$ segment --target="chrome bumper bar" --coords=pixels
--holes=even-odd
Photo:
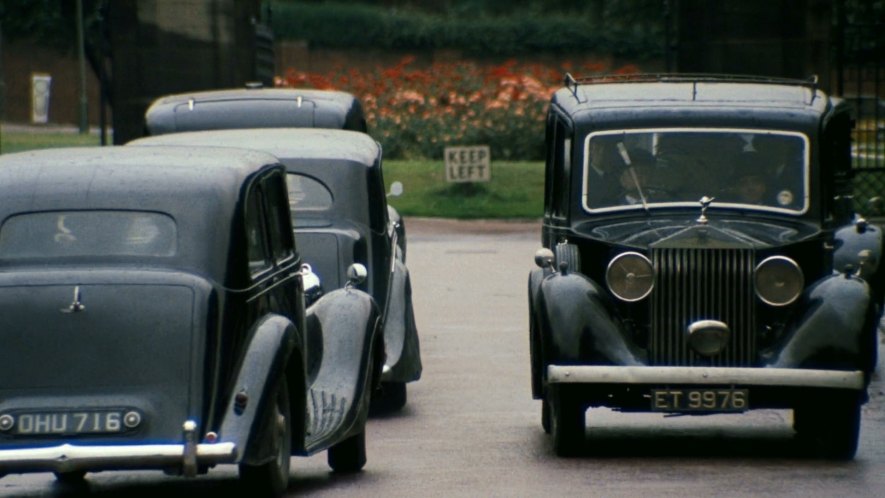
[[[182,474],[191,478],[196,475],[200,466],[210,466],[221,463],[235,463],[237,459],[237,448],[233,442],[197,444],[197,424],[190,420],[183,423],[183,444],[76,445],[68,444],[46,447],[0,450],[0,474],[48,471],[60,472],[125,469],[180,469]]]
[[[863,373],[859,371],[848,371],[772,368],[711,367],[647,367],[625,366],[592,366],[550,365],[547,370],[548,382],[554,384],[619,384],[652,385],[682,384],[691,385],[731,385],[827,388],[862,390],[865,386]]]
[[[87,446],[65,444],[51,447],[13,449],[0,451],[0,474],[44,471],[63,472],[82,470],[146,469],[161,469],[169,467],[183,467],[187,446],[182,444]],[[237,451],[234,443],[196,444],[196,463],[200,465],[210,465],[222,463],[232,463],[236,461]]]

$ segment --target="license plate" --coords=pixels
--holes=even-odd
[[[712,389],[694,389],[690,388],[680,389],[652,389],[651,394],[651,407],[653,411],[665,411],[669,412],[680,411],[719,412],[741,412],[749,409],[749,397],[747,389],[720,388]]]
[[[10,433],[17,435],[63,435],[120,433],[129,429],[124,423],[124,415],[122,411],[113,410],[114,411],[28,412],[14,414],[14,424]]]

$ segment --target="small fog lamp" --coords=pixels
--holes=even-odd
[[[785,306],[795,301],[800,295],[804,286],[804,276],[798,264],[790,258],[782,256],[773,256],[764,260],[756,266],[754,279],[756,295],[764,302],[773,306]]]
[[[634,302],[644,299],[652,290],[654,283],[654,271],[650,260],[642,254],[634,252],[625,252],[617,256],[609,263],[606,273],[606,282],[610,290],[617,298],[627,302]]]
[[[687,332],[688,343],[692,350],[703,356],[714,356],[722,352],[728,344],[730,336],[730,329],[725,323],[714,320],[700,320],[689,325]]]

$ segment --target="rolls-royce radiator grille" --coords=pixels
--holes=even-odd
[[[694,365],[723,366],[751,366],[755,361],[756,355],[753,275],[755,260],[753,251],[746,249],[668,249],[653,249],[652,258],[656,271],[655,285],[652,295],[652,319],[649,358],[654,365],[689,366]],[[687,328],[693,322],[704,319],[721,321],[729,326],[731,333],[728,345],[720,354],[710,357],[701,356],[689,348],[686,340]]]

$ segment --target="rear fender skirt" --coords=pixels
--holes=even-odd
[[[297,331],[291,321],[281,315],[268,315],[257,324],[242,361],[225,411],[223,415],[219,437],[221,441],[234,443],[241,450],[238,456],[240,462],[252,457],[249,444],[260,439],[260,434],[256,433],[259,428],[257,422],[277,378],[284,373],[285,365],[297,341]],[[243,403],[243,395],[247,401]]]
[[[805,313],[789,327],[786,339],[770,366],[781,368],[848,368],[865,370],[870,344],[867,336],[876,329],[869,325],[871,298],[869,286],[864,280],[850,275],[837,274],[822,279],[807,290],[800,302]]]
[[[582,274],[573,272],[566,275],[555,273],[541,280],[533,306],[542,338],[544,354],[544,364],[572,364],[581,363],[622,365],[626,366],[643,364],[641,352],[626,340],[627,334],[623,327],[604,304],[605,293],[597,284]]]
[[[384,339],[386,360],[383,381],[411,382],[419,379],[422,371],[417,331],[412,304],[412,294],[409,274],[407,268],[398,258],[394,263],[394,270],[391,280],[391,294],[388,307],[384,321]]]
[[[315,327],[319,330],[311,330],[309,336],[321,339],[323,345],[308,346],[311,351],[307,354],[322,354],[322,359],[315,378],[309,387],[312,392],[333,395],[343,403],[341,416],[331,424],[334,428],[327,427],[317,439],[309,441],[307,451],[311,453],[324,449],[330,444],[362,431],[368,414],[369,402],[367,385],[373,365],[372,350],[376,334],[380,332],[377,327],[379,315],[378,308],[370,295],[357,289],[340,289],[326,294],[308,309],[308,327]]]

